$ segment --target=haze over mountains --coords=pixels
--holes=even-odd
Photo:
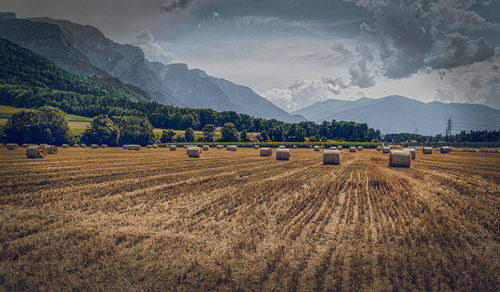
[[[323,121],[342,120],[366,123],[371,127],[379,130],[383,133],[416,133],[427,135],[436,135],[444,132],[448,118],[451,118],[455,125],[453,134],[460,130],[481,129],[486,128],[492,130],[497,129],[500,125],[500,111],[483,105],[433,102],[425,103],[401,96],[394,95],[376,99],[366,97],[351,101],[333,99],[317,103],[300,110],[293,112],[318,123]]]
[[[58,65],[72,73],[105,76],[113,76],[119,78],[122,82],[142,88],[150,94],[153,100],[162,104],[168,104],[181,107],[210,108],[220,111],[232,110],[237,112],[268,119],[273,118],[287,122],[298,122],[306,119],[300,116],[292,116],[269,101],[258,95],[250,88],[235,84],[229,81],[212,77],[198,69],[189,70],[186,64],[171,64],[167,65],[147,60],[140,48],[127,44],[119,44],[107,38],[96,28],[91,26],[76,24],[69,21],[44,18],[19,19],[12,13],[0,13],[0,36],[47,58],[53,61]]]

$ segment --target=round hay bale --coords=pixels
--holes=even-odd
[[[412,148],[406,148],[402,150],[407,151],[409,151],[411,155],[412,160],[415,160],[416,156],[416,150]]]
[[[278,148],[276,154],[276,160],[290,160],[291,154],[290,149],[286,149],[280,148],[282,149]]]
[[[187,153],[188,157],[194,158],[198,158],[201,157],[201,149],[198,147],[188,147],[187,149]]]
[[[80,144],[81,148],[86,148],[86,144],[81,144],[81,146]]]
[[[47,145],[45,146],[41,146],[46,154],[52,155],[57,154],[58,150],[58,148],[56,146],[52,145]]]
[[[381,151],[382,149],[382,147],[381,146],[377,146],[376,150],[377,148],[377,151]]]
[[[316,152],[320,151],[320,147],[316,145],[315,147],[314,145],[314,151],[316,151]]]
[[[349,152],[356,152],[356,147],[350,147],[349,150]]]
[[[338,150],[342,150],[344,148],[342,146],[338,146],[337,148]]]
[[[390,152],[389,159],[389,167],[410,167],[411,161],[411,154],[409,151],[399,150],[393,150]]]
[[[209,151],[209,145],[203,145],[203,151]]]
[[[141,145],[133,144],[135,145],[131,145],[131,150],[139,151],[141,149]]]
[[[148,145],[146,146],[148,149],[152,148],[152,145]]]
[[[71,147],[80,147],[80,145],[79,144],[75,144]]]
[[[445,153],[450,153],[451,151],[450,147],[446,146],[442,146],[440,149],[440,152],[444,154]]]
[[[108,145],[106,144],[102,144],[101,147],[104,148],[108,148]]]
[[[259,149],[259,145],[254,145],[254,149]]]
[[[16,150],[18,146],[18,144],[14,143],[7,143],[6,146],[7,149],[10,150]]]
[[[62,144],[61,148],[62,147],[64,149],[71,147],[67,144]]]
[[[227,148],[228,151],[237,151],[237,146],[235,145],[228,145]]]
[[[324,165],[331,164],[336,165],[340,164],[340,151],[338,150],[325,150],[323,153],[323,163]]]
[[[260,156],[269,157],[267,156],[272,156],[272,148],[267,147],[265,148],[261,148],[260,151]]]
[[[217,145],[217,147],[215,148],[219,149],[223,149],[224,147],[224,145]]]
[[[363,147],[362,146],[358,146],[357,149],[357,151],[362,151],[363,149]]]
[[[94,149],[98,149],[99,147],[99,145],[97,144],[91,144],[91,148]]]
[[[382,152],[383,154],[390,153],[391,150],[390,147],[389,147],[386,146],[382,148]]]
[[[177,150],[177,146],[175,145],[170,145],[169,149],[171,150],[169,151],[176,151]]]
[[[326,146],[322,145],[321,144],[320,149],[324,149],[325,147]]]
[[[313,146],[312,145],[308,145],[308,148],[313,148]]]
[[[423,147],[422,149],[422,153],[425,154],[432,154],[433,149],[431,148],[433,147]]]
[[[156,149],[158,148],[158,145],[157,144],[153,144],[153,148]]]
[[[29,146],[26,150],[26,154],[27,158],[34,159],[40,158],[44,158],[46,154],[45,151],[44,147],[38,146]]]
[[[337,150],[337,147],[336,146],[332,146],[331,145],[330,150]]]
[[[293,145],[293,148],[296,149],[299,147],[297,145]]]
[[[24,148],[28,148],[29,145],[27,143],[23,143],[25,144],[22,144],[23,149]]]
[[[188,145],[185,145],[182,147],[187,149],[188,147]]]
[[[285,149],[285,146],[283,145],[281,145],[277,148],[281,149]]]

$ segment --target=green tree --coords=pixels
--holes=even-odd
[[[222,134],[221,141],[224,142],[238,142],[238,133],[233,123],[225,123],[222,129],[221,130],[221,136]]]
[[[83,134],[82,139],[85,143],[90,144],[106,144],[112,146],[117,146],[119,142],[120,133],[118,128],[110,118],[106,115],[100,115],[93,119],[90,125]]]
[[[119,142],[121,145],[130,144],[138,144],[142,145],[153,144],[155,141],[155,137],[152,126],[147,118],[143,117],[131,116],[123,116],[121,117],[113,117],[114,122],[118,127],[120,135]]]
[[[246,131],[244,129],[240,134],[240,141],[243,142],[249,142],[251,141],[248,136]]]
[[[20,143],[43,143],[60,145],[65,143],[69,143],[73,142],[74,136],[70,130],[64,113],[59,109],[49,106],[45,106],[35,110],[26,110],[13,114],[9,119],[4,129],[5,134],[9,141]]]
[[[163,130],[162,133],[160,140],[160,142],[165,143],[169,143],[174,141],[175,133],[173,130]]]
[[[185,130],[185,135],[184,135],[186,143],[187,142],[194,142],[195,138],[194,132],[193,129],[189,128]]]
[[[209,142],[213,142],[214,139],[215,127],[213,124],[207,124],[203,127],[202,132],[203,130],[203,137],[204,141]]]

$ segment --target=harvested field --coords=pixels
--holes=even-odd
[[[198,159],[189,159],[184,151],[170,151],[166,148],[125,151],[120,148],[108,148],[97,151],[87,148],[61,149],[58,153],[39,160],[27,159],[23,148],[12,151],[0,150],[0,290],[224,290],[461,290],[500,291],[500,153],[459,153],[418,155],[409,168],[388,168],[388,156],[369,148],[357,153],[342,152],[341,165],[322,165],[323,154],[309,149],[292,149],[292,161],[279,161],[258,155],[260,150],[241,148],[236,151],[207,151]]]

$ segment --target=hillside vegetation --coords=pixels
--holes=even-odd
[[[124,98],[136,101],[143,101],[150,100],[149,94],[137,87],[124,84],[116,78],[108,77],[101,77],[72,74],[58,67],[51,61],[45,58],[19,46],[7,40],[0,38],[0,86],[11,85],[16,85],[20,88],[32,89],[35,93],[39,91],[48,91],[61,93],[100,96],[112,96]]]

